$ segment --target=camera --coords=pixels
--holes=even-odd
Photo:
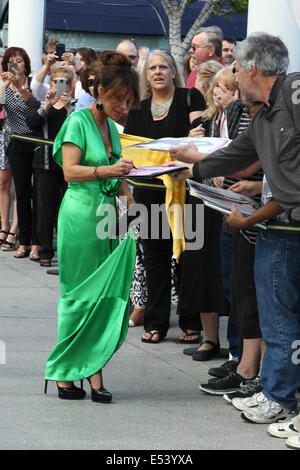
[[[16,73],[18,69],[18,64],[13,62],[10,62],[9,65],[9,72],[13,74],[14,75],[16,75]]]
[[[56,95],[59,96],[60,96],[67,91],[67,79],[65,78],[57,78],[56,81]]]
[[[55,53],[57,57],[58,56],[57,60],[60,61],[62,61],[62,56],[65,52],[65,44],[63,43],[57,43],[56,45],[56,49]]]

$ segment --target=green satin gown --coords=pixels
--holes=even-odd
[[[58,342],[49,357],[46,366],[45,379],[59,381],[74,381],[88,377],[100,370],[109,360],[115,351],[122,345],[127,333],[129,317],[129,294],[136,253],[136,247],[133,231],[129,232],[125,239],[120,243],[118,238],[108,238],[103,231],[109,232],[112,226],[108,221],[108,214],[117,214],[116,195],[121,183],[121,179],[105,179],[88,182],[73,182],[69,184],[60,208],[58,221],[57,247],[61,293],[61,297],[58,302]],[[99,131],[90,110],[86,108],[70,115],[64,123],[54,142],[53,155],[58,164],[62,165],[62,144],[68,142],[73,143],[82,150],[81,165],[94,167],[112,164],[117,160],[113,157],[109,160]],[[121,155],[119,134],[113,121],[108,119],[113,150],[116,154]]]

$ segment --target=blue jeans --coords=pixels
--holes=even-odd
[[[228,301],[230,302],[231,290],[231,276],[232,254],[232,234],[222,231],[220,237],[221,254],[222,262],[222,279],[224,294]],[[231,319],[231,315],[229,314],[228,322],[227,327],[227,338],[229,345],[229,352],[232,356],[232,360],[233,359],[238,361],[240,350],[240,341],[239,328],[233,323]]]
[[[260,324],[262,334],[266,344],[266,350],[263,360],[261,375],[261,383],[264,395],[268,398],[291,410],[295,410],[298,406],[295,397],[295,391],[300,385],[300,362],[299,358],[300,332],[300,236],[298,235],[267,231],[261,231],[257,237],[255,259],[255,277]]]

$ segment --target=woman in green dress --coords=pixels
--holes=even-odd
[[[73,113],[66,119],[54,142],[53,157],[62,167],[68,187],[59,211],[57,246],[61,292],[61,297],[58,302],[58,343],[47,360],[45,393],[49,379],[57,382],[58,396],[64,399],[82,399],[86,395],[84,390],[75,386],[73,382],[86,378],[90,381],[92,401],[109,402],[113,397],[103,386],[101,370],[124,341],[127,331],[129,315],[129,294],[135,259],[135,241],[131,231],[121,243],[111,235],[111,228],[116,222],[117,212],[116,195],[126,197],[128,208],[135,202],[123,176],[133,168],[133,162],[129,159],[122,159],[119,134],[113,121],[118,121],[122,114],[128,112],[131,106],[137,106],[139,102],[138,75],[128,59],[122,54],[105,50],[101,55],[101,65],[94,81],[95,102],[89,107]]]

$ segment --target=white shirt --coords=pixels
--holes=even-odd
[[[49,80],[49,76],[47,75],[42,83],[38,82],[34,76],[31,82],[31,89],[33,94],[36,98],[37,100],[42,102],[45,101],[45,97],[47,93],[50,89]]]

